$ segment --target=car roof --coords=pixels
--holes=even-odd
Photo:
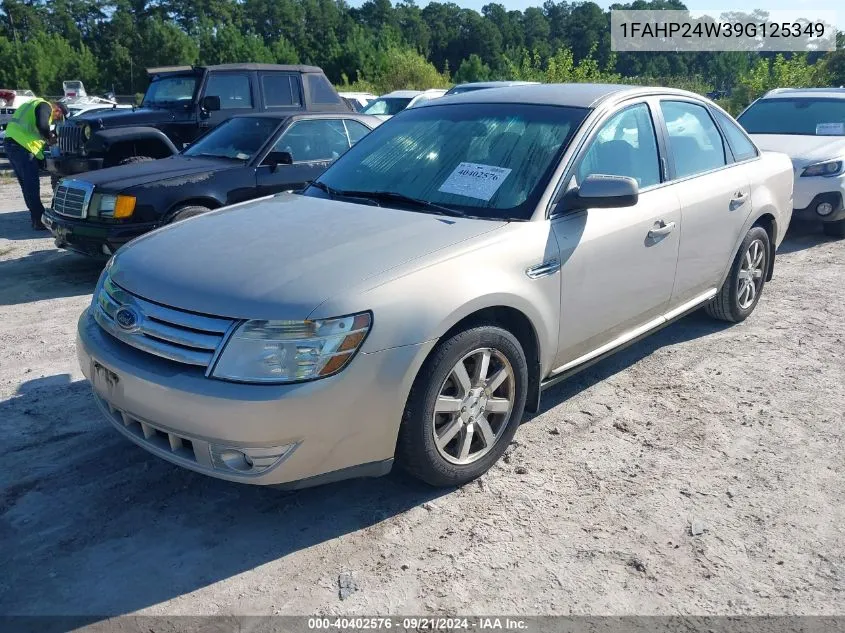
[[[379,98],[389,98],[411,98],[423,94],[423,91],[417,90],[395,90],[388,93],[379,96]]]
[[[157,74],[187,72],[204,69],[214,71],[240,70],[257,71],[276,71],[310,73],[323,73],[322,69],[316,66],[302,65],[284,65],[260,63],[232,63],[226,64],[200,66],[177,66],[155,67],[145,69],[149,75]]]
[[[487,81],[483,82],[470,82],[458,84],[452,88],[474,87],[475,88],[487,88],[506,87],[528,85],[539,85],[539,82],[521,81]]]
[[[532,84],[521,86],[521,90],[515,91],[508,87],[495,88],[465,92],[444,97],[419,107],[432,107],[460,103],[507,103],[541,105],[552,105],[591,108],[597,107],[601,102],[641,96],[658,95],[677,96],[707,101],[703,96],[687,91],[669,88],[636,86],[620,84],[569,83],[565,84]]]
[[[845,88],[827,87],[821,88],[780,88],[771,90],[761,97],[761,99],[795,98],[795,97],[804,98],[817,98],[821,97],[832,98],[840,98],[845,99]]]

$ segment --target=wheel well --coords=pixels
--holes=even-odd
[[[179,209],[190,206],[202,206],[211,209],[215,209],[221,206],[220,202],[212,198],[194,198],[192,199],[182,200],[172,206],[167,212],[166,216],[170,216]]]
[[[754,222],[753,226],[758,226],[764,229],[768,233],[771,251],[768,263],[768,268],[766,276],[766,281],[772,280],[776,247],[777,225],[776,220],[772,214],[766,213],[759,218]]]
[[[155,139],[138,139],[134,140],[123,141],[116,143],[109,148],[105,161],[107,166],[113,166],[118,164],[122,160],[135,156],[147,156],[153,158],[164,158],[172,155],[172,153],[166,145]]]
[[[524,313],[514,308],[506,306],[496,306],[482,309],[466,316],[451,327],[440,339],[445,339],[456,333],[481,325],[494,325],[506,330],[515,336],[525,352],[528,369],[528,396],[526,402],[526,412],[537,412],[539,407],[541,371],[540,366],[539,341],[535,330],[531,322]]]

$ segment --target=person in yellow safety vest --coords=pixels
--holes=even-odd
[[[5,144],[5,152],[21,187],[26,205],[30,213],[33,230],[45,230],[42,220],[44,209],[40,195],[39,169],[44,158],[44,150],[47,145],[55,141],[55,136],[50,127],[54,122],[65,117],[67,110],[60,104],[53,104],[41,98],[37,98],[25,103],[16,110],[6,129]]]

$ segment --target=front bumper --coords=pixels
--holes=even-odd
[[[78,219],[61,216],[50,209],[46,209],[42,217],[43,222],[53,235],[57,247],[73,251],[88,256],[98,258],[107,258],[123,245],[133,239],[156,228],[156,223],[106,224],[93,222],[87,219]]]
[[[435,341],[369,353],[360,353],[340,374],[324,379],[292,385],[259,385],[241,384],[206,378],[201,369],[179,365],[129,347],[103,331],[86,310],[78,322],[77,352],[80,365],[111,423],[133,442],[161,457],[186,468],[218,478],[252,484],[273,485],[296,483],[307,485],[354,476],[384,474],[391,464],[402,413],[413,378]],[[224,449],[271,453],[282,447],[292,447],[276,464],[258,473],[233,470],[212,456]]]
[[[48,156],[44,159],[47,171],[54,175],[61,177],[82,173],[103,168],[104,158],[92,158],[72,156]]]
[[[793,209],[793,219],[804,221],[812,221],[833,222],[845,219],[845,206],[843,206],[843,199],[842,192],[838,191],[826,192],[815,195],[806,207]],[[822,216],[817,211],[819,204],[826,203],[833,205],[833,211],[827,215]]]

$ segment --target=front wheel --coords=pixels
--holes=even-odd
[[[415,477],[433,486],[460,486],[485,473],[501,457],[514,435],[522,417],[527,394],[528,372],[525,354],[518,340],[509,332],[497,326],[485,325],[463,331],[441,342],[422,367],[411,391],[400,428],[396,451],[397,463]]]
[[[208,212],[210,208],[198,205],[187,205],[176,210],[170,218],[169,223],[174,223]]]
[[[752,313],[760,298],[769,268],[769,259],[772,251],[768,233],[762,227],[756,226],[750,229],[739,249],[728,276],[717,295],[705,308],[708,314],[717,319],[736,323],[744,320]]]
[[[822,225],[824,233],[828,236],[838,238],[845,238],[845,219],[833,222],[826,222]]]

